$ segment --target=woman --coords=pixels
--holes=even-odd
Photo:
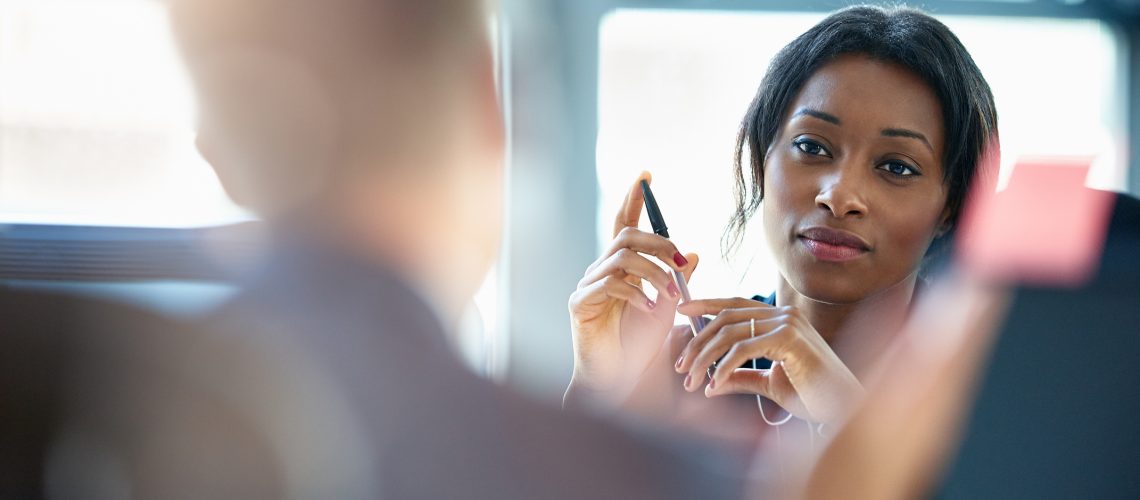
[[[617,220],[614,243],[589,269],[570,299],[576,370],[566,397],[597,393],[622,402],[637,384],[636,396],[645,397],[644,378],[678,311],[687,316],[715,314],[716,318],[683,347],[674,365],[689,393],[703,388],[707,397],[741,392],[765,395],[796,416],[827,424],[841,418],[861,396],[859,377],[867,372],[905,318],[916,291],[924,261],[952,232],[983,150],[998,131],[996,112],[989,86],[959,40],[940,21],[912,8],[848,7],[831,15],[786,46],[774,59],[742,123],[736,150],[736,212],[728,231],[728,243],[738,242],[749,219],[762,207],[765,236],[780,271],[774,294],[767,297],[695,300],[682,305],[673,280],[653,259],[691,276],[697,256],[681,254],[667,239],[637,229],[641,200],[635,183]],[[758,357],[774,361],[770,370],[735,369]],[[660,291],[653,302],[640,287],[643,279]],[[674,327],[673,337],[681,336],[688,327]]]

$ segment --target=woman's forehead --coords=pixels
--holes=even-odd
[[[892,129],[914,130],[928,137],[936,148],[941,145],[943,138],[943,116],[940,101],[932,88],[919,76],[901,65],[877,60],[861,55],[845,55],[823,65],[807,80],[788,110],[789,121],[802,116],[805,109],[833,116],[835,124],[845,128]]]

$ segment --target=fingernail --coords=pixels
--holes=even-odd
[[[686,376],[686,377],[683,384],[686,389],[690,389],[691,387],[692,378],[691,374],[690,374]]]
[[[670,294],[673,298],[676,298],[680,296],[680,292],[676,284],[671,282],[668,286],[667,289]]]
[[[711,378],[708,384],[708,388],[711,390],[715,390],[716,385],[715,378],[712,379]]]
[[[675,364],[675,369],[680,370],[684,360],[684,354],[683,354],[681,355],[680,355]]]
[[[678,267],[685,267],[688,263],[687,259],[678,251],[673,257],[674,262],[676,263]]]
[[[656,306],[655,302],[653,300],[649,299],[647,299],[646,303],[649,309],[654,309]]]

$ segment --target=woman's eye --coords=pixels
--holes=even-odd
[[[898,162],[888,162],[881,165],[879,168],[886,171],[891,174],[902,177],[919,175],[919,172],[914,168],[904,163]]]
[[[829,151],[817,142],[807,139],[797,139],[793,143],[797,149],[807,154],[817,156],[831,156]]]

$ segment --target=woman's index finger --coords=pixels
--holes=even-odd
[[[648,172],[642,172],[633,184],[626,196],[622,206],[619,210],[614,226],[613,235],[615,237],[626,227],[638,227],[644,202],[644,195],[641,189],[640,184],[641,180],[652,181],[652,175]]]
[[[767,306],[767,304],[749,299],[741,298],[725,298],[721,299],[699,299],[693,300],[680,304],[678,308],[682,314],[689,315],[704,315],[706,314],[717,315],[726,309],[754,308]]]

